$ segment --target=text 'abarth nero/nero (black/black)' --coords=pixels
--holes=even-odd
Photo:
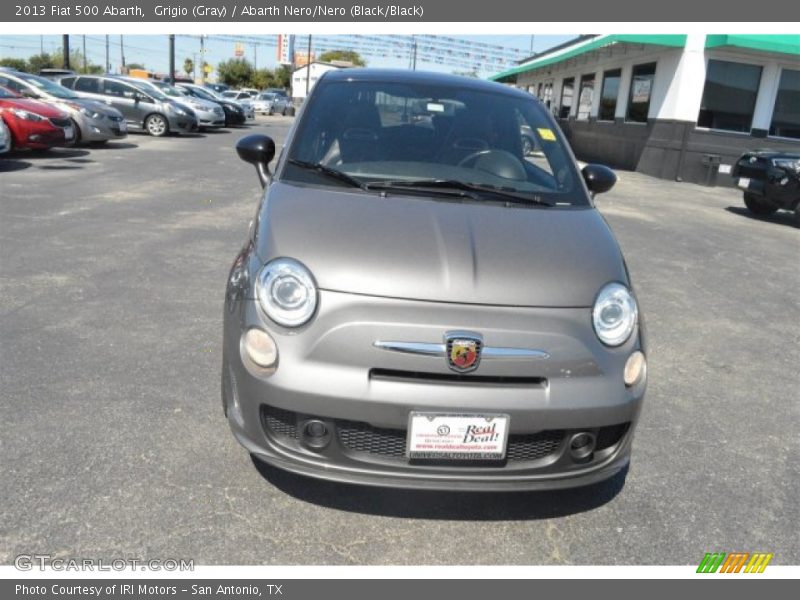
[[[291,472],[329,480],[389,487],[497,491],[578,487],[625,472],[646,386],[646,352],[642,318],[619,245],[591,199],[615,185],[615,173],[595,163],[580,169],[556,122],[538,100],[526,93],[494,83],[439,74],[389,70],[345,69],[326,73],[312,89],[273,168],[276,144],[264,135],[249,135],[236,144],[240,157],[254,164],[265,191],[244,245],[230,270],[225,300],[222,405],[235,437],[257,459]]]

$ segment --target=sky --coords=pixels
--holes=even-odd
[[[534,52],[540,52],[565,41],[573,36],[522,35],[452,36],[445,39],[474,43],[477,51],[464,45],[464,51],[480,52],[480,44],[488,44],[519,51],[515,54],[520,58],[530,56],[532,47]],[[151,70],[158,72],[168,72],[168,40],[166,35],[126,35],[123,39],[126,63],[141,63]],[[61,35],[0,35],[0,57],[26,58],[43,50],[49,53],[61,48]],[[274,68],[277,63],[276,35],[246,36],[247,40],[264,41],[255,45],[249,42],[243,45],[246,58],[260,67]],[[234,35],[214,36],[205,42],[207,61],[213,65],[221,61],[234,57],[237,43]],[[198,59],[200,48],[199,36],[176,35],[176,69],[180,72],[185,58]],[[102,65],[105,60],[105,36],[101,34],[85,35],[86,53],[91,62]],[[394,56],[365,55],[369,66],[408,68],[410,61],[410,52],[403,50],[401,59],[396,52]],[[417,69],[445,72],[464,71],[469,70],[463,65],[447,65],[430,62],[420,53],[417,62]],[[110,35],[110,53],[111,71],[117,71],[120,63],[120,35]],[[306,52],[308,35],[297,34],[295,44],[297,52]],[[72,48],[83,49],[84,35],[72,35],[69,40]],[[490,69],[479,72],[479,76],[486,77],[502,69]],[[337,36],[328,35],[319,39],[329,41]],[[412,36],[405,36],[410,48]],[[312,52],[314,48],[312,35]]]

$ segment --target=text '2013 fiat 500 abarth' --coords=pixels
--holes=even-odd
[[[223,407],[236,438],[257,459],[295,473],[336,481],[384,486],[454,490],[529,490],[580,486],[605,479],[628,467],[633,432],[646,388],[646,361],[641,316],[619,245],[592,202],[592,194],[609,190],[617,179],[612,171],[596,164],[580,170],[552,115],[531,95],[497,84],[438,74],[348,68],[322,76],[302,109],[272,172],[275,143],[264,135],[249,135],[236,144],[240,157],[255,165],[265,190],[245,244],[230,270],[225,303],[222,387]],[[523,137],[535,136],[534,150],[526,151]]]

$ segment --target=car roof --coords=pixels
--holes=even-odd
[[[529,93],[510,86],[480,79],[440,73],[423,71],[413,71],[398,69],[366,68],[344,68],[327,71],[323,76],[326,83],[338,81],[362,81],[404,83],[418,83],[434,85],[443,85],[490,93],[502,94],[530,99],[532,97]]]

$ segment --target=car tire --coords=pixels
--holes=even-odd
[[[167,119],[163,115],[156,113],[148,116],[145,121],[145,128],[149,135],[156,137],[163,137],[169,133],[169,127]]]
[[[73,130],[74,128],[74,135],[73,146],[78,146],[81,142],[82,137],[80,128],[75,120],[71,119]]]
[[[798,202],[795,207],[794,212],[794,224],[796,228],[800,228],[800,202]]]
[[[287,115],[287,111],[286,107],[284,107],[281,114],[283,115],[281,116],[285,116]]]
[[[228,411],[228,403],[229,401],[228,396],[231,385],[229,364],[225,353],[223,352],[221,376],[221,398],[223,414],[227,419]]]
[[[748,192],[743,193],[744,205],[754,214],[760,216],[767,216],[771,215],[777,211],[777,207],[773,205],[756,195]]]
[[[524,135],[522,137],[522,148],[523,156],[528,156],[532,154],[534,146],[533,141],[528,136]]]

